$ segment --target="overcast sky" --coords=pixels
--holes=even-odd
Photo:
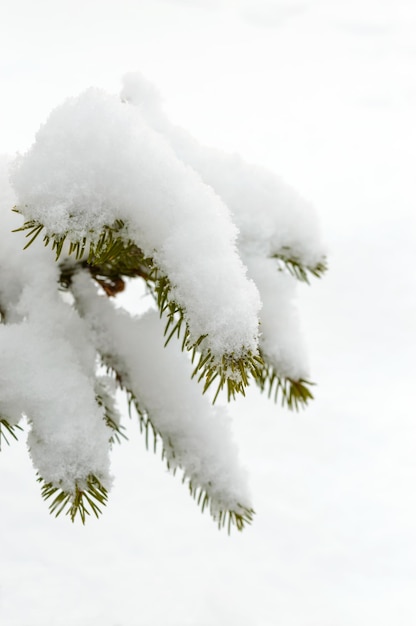
[[[209,517],[202,515],[178,480],[168,475],[159,458],[146,452],[135,424],[129,425],[130,442],[114,452],[115,485],[105,515],[83,528],[48,517],[23,442],[0,452],[2,483],[0,581],[0,623],[5,626],[212,626],[230,625],[251,626],[412,626],[416,621],[416,484],[414,391],[415,385],[415,204],[416,6],[412,0],[44,0],[3,0],[0,7],[0,152],[26,151],[37,129],[54,106],[92,84],[117,94],[123,73],[139,70],[162,92],[169,117],[191,131],[200,141],[241,154],[248,160],[269,166],[316,206],[330,251],[328,276],[299,292],[299,304],[314,380],[318,381],[315,404],[299,415],[291,415],[254,394],[233,407],[235,437],[248,471],[257,515],[252,528],[230,537],[219,533]]]

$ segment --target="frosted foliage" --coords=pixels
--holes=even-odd
[[[27,219],[32,219],[44,225],[48,234],[68,234],[75,241],[94,232],[98,235],[103,227],[121,219],[127,224],[128,235],[157,265],[172,283],[172,297],[185,311],[193,341],[207,334],[207,344],[213,354],[219,357],[225,352],[237,354],[256,349],[260,300],[254,283],[248,279],[236,248],[237,230],[231,219],[228,208],[211,187],[205,184],[197,173],[178,158],[166,140],[148,125],[138,110],[99,90],[91,89],[76,98],[68,100],[54,111],[37,135],[35,144],[16,166],[12,180],[18,196],[18,204]]]
[[[105,297],[98,295],[88,275],[78,274],[74,279],[73,291],[80,311],[88,323],[97,348],[111,366],[116,368],[121,375],[124,385],[132,391],[138,400],[140,407],[152,416],[152,424],[163,440],[166,457],[171,469],[180,467],[191,484],[201,486],[211,499],[211,511],[214,515],[221,510],[239,510],[242,504],[247,507],[249,498],[244,473],[239,466],[236,449],[231,440],[230,425],[224,409],[213,410],[207,398],[201,395],[200,391],[191,379],[192,366],[188,358],[173,344],[163,345],[163,323],[157,312],[151,311],[140,317],[133,318],[121,309],[115,309]]]

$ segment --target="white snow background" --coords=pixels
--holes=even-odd
[[[235,438],[249,473],[256,512],[255,523],[241,534],[220,533],[208,515],[203,515],[178,480],[168,475],[159,457],[146,450],[137,424],[127,422],[130,440],[112,451],[112,470],[116,481],[101,520],[90,519],[85,527],[48,516],[23,441],[0,451],[1,490],[0,619],[1,626],[320,626],[413,626],[416,622],[416,431],[413,398],[415,386],[416,232],[415,202],[416,4],[405,0],[193,0],[91,0],[53,1],[5,0],[0,7],[0,153],[24,152],[53,107],[93,85],[118,94],[124,73],[139,70],[161,90],[170,119],[191,131],[201,142],[241,154],[249,161],[270,167],[317,207],[329,250],[329,273],[301,290],[299,305],[317,397],[307,410],[294,415],[253,394],[233,407]]]

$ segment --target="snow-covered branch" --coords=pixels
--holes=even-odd
[[[137,409],[139,424],[160,442],[169,470],[179,469],[194,498],[223,526],[227,521],[241,529],[253,516],[245,475],[240,466],[225,409],[211,404],[226,388],[229,401],[253,382],[290,408],[304,406],[312,397],[295,303],[296,281],[321,276],[327,265],[314,210],[273,173],[201,144],[168,121],[155,90],[139,75],[127,75],[120,98],[92,88],[58,106],[39,131],[30,150],[10,163],[0,159],[0,348],[0,443],[15,438],[23,415],[30,424],[28,447],[45,496],[56,516],[65,509],[72,519],[100,512],[110,486],[109,451],[124,435],[115,392],[120,387]],[[154,300],[154,309],[137,317],[113,305],[111,299],[121,293],[130,279],[142,281]],[[102,363],[109,369],[109,376],[103,376]]]

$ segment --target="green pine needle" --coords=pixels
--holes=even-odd
[[[314,265],[304,265],[298,257],[290,255],[290,248],[283,246],[282,248],[282,252],[274,254],[273,258],[277,259],[279,263],[279,271],[286,271],[300,281],[309,284],[309,274],[317,278],[321,278],[323,274],[327,271],[327,263],[325,257],[320,261]]]
[[[66,515],[68,515],[73,523],[78,514],[83,525],[86,521],[86,517],[92,513],[98,518],[102,511],[100,506],[105,506],[107,501],[107,490],[95,476],[89,475],[86,479],[75,483],[74,490],[70,492],[65,491],[51,483],[44,483],[42,476],[37,478],[38,482],[43,483],[41,490],[42,497],[46,500],[54,498],[49,506],[50,513],[58,517],[66,508]]]
[[[129,417],[132,417],[133,408],[138,418],[140,431],[145,437],[145,441],[146,449],[149,450],[149,441],[152,437],[152,446],[154,453],[156,453],[159,439],[162,443],[162,459],[165,457],[165,451],[163,445],[163,439],[159,432],[155,427],[152,422],[147,411],[142,408],[134,394],[129,389],[123,388],[127,396]]]
[[[252,523],[255,512],[252,508],[248,508],[238,503],[238,510],[226,509],[215,512],[211,506],[211,499],[207,491],[201,487],[194,487],[191,480],[189,482],[189,488],[191,496],[195,499],[197,503],[201,508],[202,514],[205,510],[209,510],[213,518],[217,523],[219,529],[226,527],[229,535],[233,526],[239,531],[244,530],[245,526]],[[183,481],[187,478],[184,476]]]
[[[5,419],[0,418],[0,452],[2,444],[3,440],[7,445],[11,445],[7,436],[7,435],[11,436],[13,439],[18,440],[18,438],[15,431],[18,430],[22,431],[23,429],[19,425],[15,424],[11,424]]]
[[[161,316],[165,315],[167,322],[164,330],[165,340],[165,347],[175,337],[182,340],[181,348],[191,353],[193,363],[197,362],[191,377],[197,377],[198,382],[204,381],[203,393],[207,392],[215,380],[217,385],[213,400],[213,404],[222,390],[226,387],[228,400],[235,399],[237,394],[245,395],[245,389],[249,383],[249,377],[255,373],[257,369],[262,363],[261,357],[248,352],[243,356],[224,355],[219,363],[209,349],[204,349],[203,343],[207,335],[202,335],[195,341],[191,341],[191,335],[184,311],[175,301],[170,298],[171,286],[169,279],[160,273],[157,268],[153,268],[147,281],[148,287],[154,298]]]
[[[113,264],[119,259],[129,255],[134,251],[135,262],[138,255],[143,260],[143,255],[138,253],[138,249],[132,241],[127,238],[125,226],[123,220],[117,220],[111,225],[105,225],[98,237],[94,236],[94,232],[90,230],[89,237],[72,238],[70,232],[62,234],[46,233],[43,238],[43,242],[46,247],[50,245],[56,256],[56,261],[58,261],[63,251],[65,242],[68,242],[67,251],[68,256],[74,256],[77,261],[84,260],[87,255],[87,264],[96,266]],[[12,232],[24,232],[29,240],[24,247],[26,250],[46,227],[35,220],[29,220]]]
[[[120,424],[116,423],[110,415],[106,413],[105,416],[105,420],[108,427],[113,431],[111,437],[110,435],[109,441],[112,445],[115,441],[120,444],[123,439],[128,441],[128,436],[124,433],[125,427]]]
[[[309,387],[314,386],[315,383],[302,379],[295,380],[288,377],[279,376],[274,368],[269,365],[265,365],[262,370],[258,370],[258,376],[254,378],[261,391],[267,391],[269,398],[273,397],[276,403],[281,399],[281,405],[287,407],[288,409],[297,411],[301,408],[304,408],[310,400],[314,397]]]
[[[97,403],[99,406],[104,408],[104,418],[107,426],[111,429],[112,433],[108,441],[112,444],[115,442],[120,443],[122,438],[128,440],[128,436],[124,433],[125,427],[120,424],[120,415],[116,411],[110,400],[113,400],[107,394],[105,389],[101,389],[99,394],[97,392],[96,399]]]

